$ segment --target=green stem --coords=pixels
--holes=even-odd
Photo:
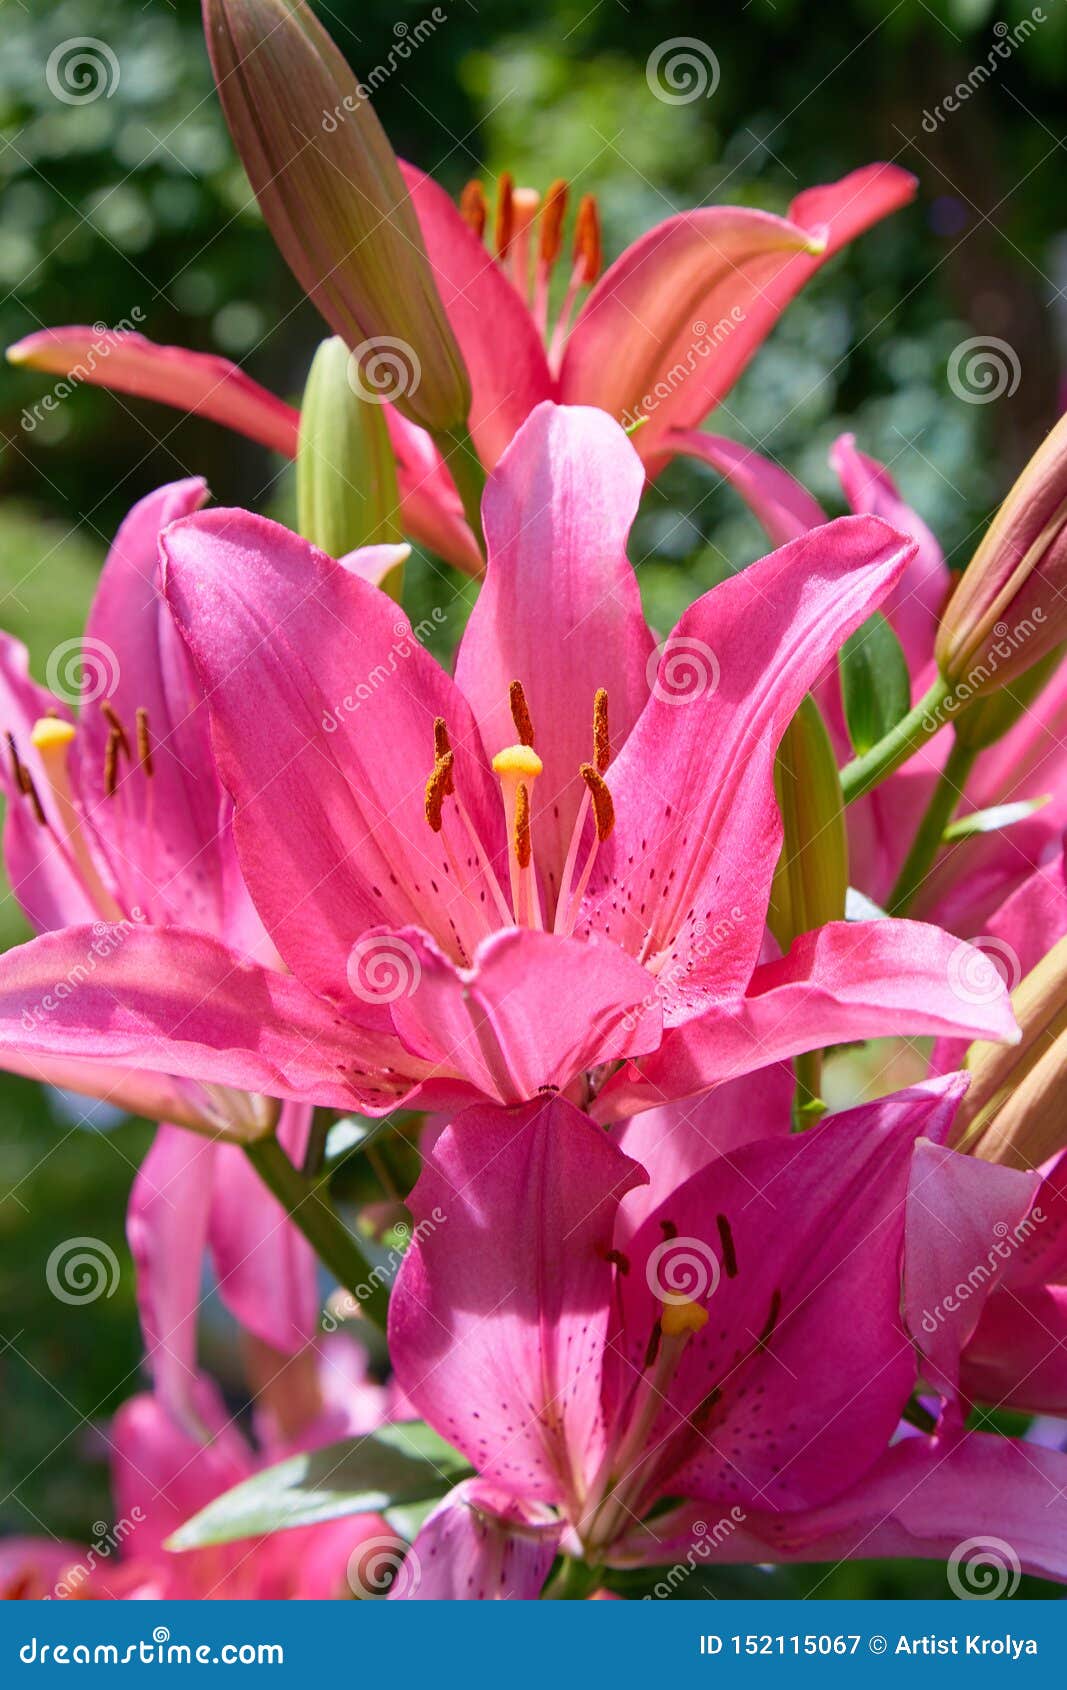
[[[245,1145],[246,1155],[259,1176],[286,1211],[325,1265],[356,1300],[365,1316],[381,1330],[385,1330],[388,1307],[388,1293],[355,1240],[321,1192],[320,1185],[309,1180],[295,1168],[276,1138],[267,1138]]]
[[[485,471],[477,454],[468,429],[464,427],[434,437],[460,495],[466,519],[484,556],[485,546],[481,517],[481,500],[486,478]]]
[[[961,798],[964,786],[977,754],[977,749],[955,740],[890,897],[887,911],[894,916],[904,915],[923,883],[940,849],[945,829],[951,820]]]
[[[816,1124],[826,1112],[827,1107],[821,1096],[823,1053],[821,1049],[799,1054],[794,1060],[794,1069],[796,1085],[793,1108],[793,1125],[795,1131],[802,1131]]]
[[[570,1557],[565,1557],[558,1571],[543,1593],[544,1599],[585,1600],[600,1586],[602,1575],[600,1568],[592,1567],[583,1561]]]
[[[846,804],[866,794],[900,766],[929,738],[943,726],[949,715],[946,704],[951,695],[951,684],[940,675],[928,692],[886,736],[867,752],[851,761],[841,772],[842,791]]]

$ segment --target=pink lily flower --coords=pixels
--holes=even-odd
[[[356,1345],[338,1337],[310,1357],[325,1399],[318,1417],[295,1432],[282,1432],[267,1413],[257,1411],[255,1448],[234,1425],[213,1382],[201,1374],[194,1385],[199,1419],[211,1434],[207,1442],[178,1427],[156,1394],[141,1394],[122,1404],[109,1430],[115,1525],[107,1540],[90,1548],[25,1538],[5,1547],[0,1563],[0,1586],[8,1595],[100,1600],[166,1599],[313,1600],[348,1598],[371,1585],[372,1569],[362,1570],[364,1558],[387,1554],[395,1565],[403,1546],[379,1515],[356,1516],[181,1555],[167,1551],[164,1541],[190,1516],[264,1466],[335,1439],[371,1431],[388,1416],[386,1392],[367,1383]],[[272,1393],[275,1403],[301,1387],[283,1365]]]
[[[784,218],[746,208],[711,206],[675,215],[644,234],[601,275],[599,215],[591,195],[579,207],[569,285],[554,328],[548,324],[549,286],[561,253],[567,184],[555,183],[538,211],[538,196],[501,181],[494,254],[484,248],[485,209],[478,185],[464,193],[462,213],[431,179],[410,165],[401,165],[436,284],[471,378],[470,430],[483,465],[490,470],[534,407],[545,401],[596,406],[637,428],[634,444],[650,478],[676,453],[690,450],[686,435],[717,407],[791,300],[820,267],[854,238],[913,198],[915,178],[891,164],[875,164],[799,195]],[[137,333],[72,326],[33,332],[8,350],[9,361],[202,414],[290,456],[295,455],[299,415],[225,359],[154,344]],[[404,530],[461,569],[481,574],[482,558],[448,467],[429,435],[387,405],[386,412],[397,465]],[[573,320],[576,301],[591,288]]]
[[[960,1330],[950,1324],[918,1363],[915,1345],[922,1300],[949,1288],[972,1264],[973,1229],[953,1243],[959,1196],[977,1165],[942,1148],[964,1082],[952,1076],[833,1118],[800,1139],[785,1132],[746,1138],[672,1187],[669,1166],[647,1172],[562,1098],[508,1112],[479,1108],[462,1113],[436,1140],[410,1202],[417,1229],[392,1295],[390,1351],[407,1398],[478,1470],[428,1518],[412,1547],[420,1577],[403,1581],[400,1596],[534,1599],[557,1549],[600,1567],[669,1561],[675,1524],[697,1517],[728,1522],[722,1560],[769,1559],[871,1520],[872,1496],[883,1497],[880,1514],[916,1536],[909,1553],[942,1554],[946,1514],[926,1502],[924,1545],[910,1479],[886,1453],[915,1388],[936,1363],[949,1368]],[[965,1440],[947,1425],[924,1449],[923,1480],[978,1528],[984,1495],[974,1478],[1023,1483],[1028,1503],[1028,1560],[1067,1578],[1062,1533],[1065,1504],[1038,1511],[1019,1447],[1004,1439]],[[1015,1226],[1030,1206],[1034,1181],[1011,1172],[983,1213]],[[907,1244],[915,1278],[902,1315],[901,1262]],[[966,1453],[931,1483],[948,1446]],[[673,1517],[656,1512],[664,1497],[687,1499]],[[848,1553],[901,1552],[864,1544],[862,1531]],[[418,1221],[433,1211],[448,1224],[419,1232]]]
[[[23,1022],[47,1027],[57,1001],[74,999],[82,986],[133,934],[180,931],[231,945],[235,955],[277,959],[242,883],[229,832],[229,801],[218,781],[197,682],[158,589],[159,529],[201,508],[208,494],[203,480],[191,479],[162,488],[133,507],[110,549],[80,647],[53,655],[54,685],[73,675],[74,686],[58,696],[29,678],[27,653],[18,641],[0,634],[0,726],[8,741],[0,779],[6,795],[5,861],[11,885],[28,919],[66,959],[24,1004]],[[7,1067],[111,1102],[163,1122],[133,1185],[128,1222],[145,1343],[161,1400],[189,1424],[202,1258],[210,1249],[223,1300],[243,1326],[280,1350],[294,1352],[315,1334],[318,1315],[314,1257],[307,1244],[253,1175],[240,1149],[209,1136],[272,1117],[279,1107],[270,1097],[203,1086],[168,1074],[164,1049],[141,1047],[136,1063],[119,1050],[102,1060],[30,1041],[2,1058]],[[283,1105],[279,1133],[292,1154],[302,1154],[310,1119],[309,1106]],[[80,716],[67,702],[81,695]]]
[[[949,960],[959,943],[921,923],[835,923],[802,938],[785,959],[760,965],[766,912],[782,834],[772,783],[775,746],[794,711],[844,638],[896,583],[912,548],[876,518],[845,519],[795,541],[696,602],[657,655],[624,547],[645,474],[623,431],[600,411],[543,405],[522,429],[486,489],[489,570],[450,678],[422,648],[387,596],[281,527],[243,512],[211,512],[174,523],[162,539],[169,599],[209,702],[219,774],[235,802],[234,837],[245,881],[290,976],[256,966],[217,939],[176,927],[135,930],[99,972],[30,1031],[24,1012],[86,942],[83,930],[40,940],[0,960],[0,1048],[146,1064],[149,1058],[198,1081],[383,1115],[398,1105],[457,1108],[480,1097],[508,1105],[559,1089],[613,1119],[827,1042],[899,1030],[1013,1038],[1006,993],[976,1005],[951,990]]]
[[[914,902],[914,912],[965,936],[987,932],[990,914],[1043,863],[1057,856],[1067,820],[1067,666],[1062,666],[1006,735],[979,755],[959,807],[959,817],[1031,799],[1045,799],[1040,808],[1004,827],[956,841],[934,864]],[[953,583],[940,546],[923,519],[903,501],[888,469],[857,449],[851,434],[835,441],[830,458],[852,511],[877,515],[914,539],[917,549],[908,567],[881,607],[899,638],[911,671],[914,702],[923,695],[935,677],[934,647],[940,617]],[[925,744],[911,761],[848,810],[853,882],[878,904],[889,895],[948,753],[952,734],[946,729]],[[686,437],[686,449],[716,469],[739,492],[777,545],[827,521],[820,504],[779,465],[730,440],[692,431]],[[850,753],[837,679],[820,689],[820,701],[843,762]]]

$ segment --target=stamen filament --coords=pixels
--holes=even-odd
[[[154,767],[147,710],[143,707],[138,707],[136,711],[136,724],[138,755],[139,761],[146,778],[151,778],[154,773]]]
[[[523,301],[528,303],[530,279],[530,260],[532,227],[540,205],[540,196],[533,188],[515,188],[512,199],[512,209],[514,230],[510,252],[512,280]]]
[[[36,723],[31,735],[31,741],[38,753],[58,813],[61,831],[60,843],[68,850],[88,894],[105,920],[115,921],[123,919],[123,912],[103,882],[88,848],[81,821],[74,803],[67,762],[69,747],[75,736],[74,725],[55,717],[43,717]]]

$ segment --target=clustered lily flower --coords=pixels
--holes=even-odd
[[[310,1597],[381,1594],[359,1558],[385,1553],[398,1573],[392,1599],[514,1600],[612,1595],[618,1579],[694,1560],[771,1563],[899,1553],[944,1560],[991,1531],[1025,1569],[1067,1582],[1067,1452],[980,1428],[991,1409],[1067,1417],[1067,1137],[1052,1105],[1063,1095],[1066,782],[1058,743],[1062,449],[1058,430],[1014,489],[952,598],[938,544],[880,466],[845,436],[833,452],[851,514],[833,521],[779,465],[698,428],[819,263],[912,195],[912,179],[884,164],[800,195],[786,218],[730,207],[684,212],[651,231],[602,274],[597,204],[581,198],[561,287],[569,187],[467,186],[458,209],[432,180],[395,159],[364,94],[321,24],[292,0],[204,0],[208,39],[228,123],[275,240],[330,326],[299,414],[223,359],[75,328],[34,333],[8,356],[204,414],[298,459],[300,534],[250,511],[210,507],[200,478],[161,489],[131,511],[106,562],[70,697],[36,686],[17,642],[0,639],[7,871],[38,936],[0,959],[0,1066],[143,1112],[162,1124],[132,1191],[128,1227],[153,1390],[126,1403],[111,1430],[117,1503],[138,1533],[103,1569],[72,1545],[14,1539],[0,1554],[7,1595]],[[647,625],[627,540],[645,486],[680,451],[710,463],[750,502],[777,549],[693,602],[664,639]],[[401,609],[401,528],[480,580],[452,667],[436,662]],[[371,1260],[323,1193],[355,1142],[381,1148],[399,1125],[421,1168],[413,1185],[375,1168],[381,1209],[411,1217],[396,1249]],[[824,1052],[842,1044],[919,1033],[938,1040],[921,1083],[835,1113],[821,1094]],[[204,1252],[242,1332],[256,1440],[239,1435],[196,1354]],[[1027,658],[959,696],[1002,615],[1033,590],[1043,626]],[[381,1453],[402,1435],[430,1511],[401,1537]],[[341,1283],[329,1320],[384,1329],[380,1385],[361,1346],[320,1336],[318,1262]],[[401,344],[410,378],[373,423],[359,411],[382,346]]]

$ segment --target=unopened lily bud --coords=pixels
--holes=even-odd
[[[840,779],[831,741],[816,702],[809,696],[804,699],[781,740],[775,766],[775,790],[783,821],[784,840],[772,887],[768,924],[784,951],[799,934],[844,917],[848,882],[848,850]]]
[[[1067,940],[1064,936],[1021,983],[1013,995],[1013,1007],[1023,1035],[1014,1047],[980,1041],[971,1046],[964,1063],[972,1083],[962,1102],[955,1123],[955,1146],[984,1160],[1031,1170],[1067,1146]]]
[[[379,400],[390,400],[409,419],[437,435],[464,428],[471,404],[467,370],[437,290],[415,213],[391,147],[366,96],[329,34],[300,0],[203,0],[208,47],[225,118],[270,230],[293,273],[331,327],[352,348]]]
[[[986,696],[1029,669],[1064,640],[1067,630],[1067,418],[1063,418],[1031,459],[997,513],[963,575],[943,615],[935,652],[942,676],[968,698]]]
[[[396,466],[382,407],[360,397],[358,371],[353,372],[352,353],[337,336],[321,343],[312,363],[302,403],[297,458],[298,528],[304,537],[336,559],[364,546],[394,544],[402,542]]]
[[[957,742],[975,752],[987,748],[1003,737],[1030,708],[1053,676],[1066,652],[1062,645],[1055,648],[1022,675],[999,690],[979,699],[954,720]]]

